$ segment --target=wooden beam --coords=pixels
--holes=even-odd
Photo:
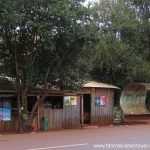
[[[80,98],[80,112],[81,124],[81,128],[83,128],[84,123],[84,119],[83,106],[83,102],[84,104],[83,99],[83,95],[81,95]]]

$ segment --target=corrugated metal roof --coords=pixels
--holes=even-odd
[[[150,83],[140,83],[145,86],[146,90],[150,90]]]
[[[83,87],[88,87],[101,88],[107,88],[116,89],[120,89],[120,88],[112,85],[99,82],[91,81],[87,83],[82,86]]]
[[[150,107],[147,107],[146,96],[147,96],[146,93],[147,90],[150,90],[150,83],[131,83],[129,84],[124,88],[120,98],[120,104],[122,109],[124,113],[124,114],[128,115],[132,115],[135,114],[133,115],[137,114],[135,115],[144,114],[150,114],[150,110],[148,108]]]
[[[131,83],[127,85],[124,89],[127,89],[133,86],[140,86],[140,85],[145,87],[146,90],[150,90],[150,83]]]

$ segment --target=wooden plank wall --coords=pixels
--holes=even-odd
[[[68,106],[64,106],[63,115],[63,128],[77,128],[81,127],[80,122],[80,100],[78,96],[77,105]]]
[[[2,121],[1,119],[0,124],[0,131],[1,133],[6,132],[13,132],[17,131],[17,118],[13,115],[12,114],[11,119],[10,121]]]
[[[3,132],[7,132],[11,131],[11,122],[10,121],[4,122],[5,121],[0,121],[0,132],[2,133]]]
[[[95,94],[93,94],[92,99],[92,109],[91,113],[92,117],[92,122],[93,124],[102,125],[108,125],[113,124],[113,111],[114,107],[113,100],[113,91],[110,89],[96,89],[95,92]],[[95,96],[106,96],[106,106],[95,107]]]
[[[63,113],[63,109],[55,109],[47,108],[49,109],[44,109],[44,117],[48,117],[48,129],[58,129],[62,128]]]
[[[0,121],[0,133],[11,132],[17,132],[18,119],[12,115],[11,121]],[[24,126],[23,128],[23,132],[40,131],[39,130],[38,116],[36,115],[33,120],[32,126],[33,128],[32,129],[28,129],[27,126]]]
[[[91,100],[92,98],[91,103],[91,124],[96,125],[109,125],[113,124],[114,108],[114,91],[113,89],[109,89],[93,88],[84,88],[80,91],[84,94],[91,94]],[[106,102],[106,106],[95,107],[95,96],[106,96],[107,98]]]
[[[42,117],[48,117],[48,130],[55,129],[62,129],[73,128],[77,128],[81,127],[80,122],[80,98],[78,95],[77,105],[75,105],[63,106],[63,109],[57,109],[47,108],[45,109],[43,104],[40,104],[39,111],[39,115],[40,121]]]

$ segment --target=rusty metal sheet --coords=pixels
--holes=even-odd
[[[147,108],[146,105],[145,101],[146,99],[146,89],[143,85],[139,84],[140,85],[136,84],[132,84],[130,87],[130,85],[124,89],[124,90],[121,96],[120,100],[120,104],[122,109],[125,115],[126,114],[133,114],[131,115],[140,114],[150,114],[150,113]]]

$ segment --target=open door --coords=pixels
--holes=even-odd
[[[90,124],[91,122],[91,94],[83,94],[83,112],[84,116],[83,123],[86,124]]]

